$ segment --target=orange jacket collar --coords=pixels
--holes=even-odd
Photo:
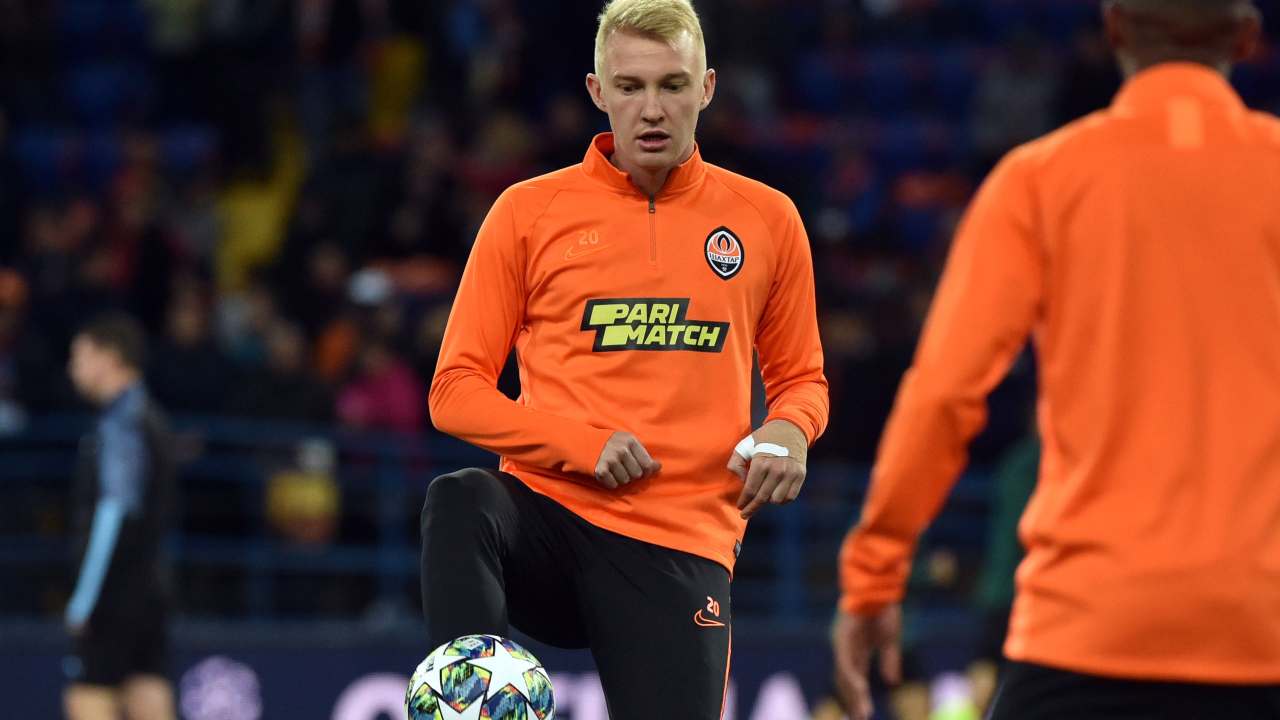
[[[619,191],[643,195],[642,191],[631,182],[629,174],[624,172],[613,165],[609,159],[614,151],[614,137],[612,133],[602,133],[594,137],[584,159],[583,168],[588,176]],[[705,176],[707,168],[701,157],[699,148],[695,142],[692,156],[672,170],[658,195],[664,197],[680,194],[699,185]]]
[[[1140,72],[1128,81],[1117,96],[1112,106],[1114,111],[1121,116],[1133,116],[1149,112],[1154,108],[1162,108],[1169,98],[1176,95],[1190,95],[1208,104],[1225,106],[1234,111],[1244,111],[1246,107],[1231,85],[1221,74],[1203,65],[1187,62],[1171,62],[1157,65]]]

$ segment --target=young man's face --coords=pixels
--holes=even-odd
[[[107,351],[97,345],[88,336],[78,335],[72,342],[68,370],[70,377],[78,392],[87,399],[96,403],[101,401],[99,389],[102,382],[102,377],[108,365],[113,359]]]
[[[715,71],[705,69],[692,36],[686,33],[673,45],[654,38],[619,31],[611,34],[606,43],[601,77],[591,73],[587,79],[588,89],[596,105],[608,114],[615,139],[615,161],[623,168],[631,167],[654,171],[675,167],[690,156],[699,113],[710,103],[715,88]]]

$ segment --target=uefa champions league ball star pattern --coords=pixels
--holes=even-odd
[[[543,667],[531,653],[511,640],[491,635],[468,635],[446,643],[433,651],[415,670],[406,694],[406,709],[409,720],[554,720],[554,701],[551,683]]]

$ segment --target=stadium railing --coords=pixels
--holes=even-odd
[[[464,466],[494,464],[493,456],[432,432],[409,436],[228,418],[180,417],[174,420],[177,454],[182,458],[175,530],[171,539],[181,616],[187,620],[282,628],[357,623],[404,627],[418,622],[418,515],[431,477]],[[802,498],[789,506],[766,508],[750,525],[735,575],[733,604],[736,623],[773,629],[811,629],[828,622],[836,599],[835,562],[839,544],[862,502],[868,475],[867,467],[831,462],[814,462]],[[21,433],[0,437],[0,576],[9,578],[0,594],[0,623],[56,621],[75,574],[69,529],[69,492],[79,439],[92,426],[90,416],[35,417]],[[333,458],[330,489],[320,479],[318,493],[337,493],[337,515],[299,532],[311,541],[292,539],[268,509],[268,497],[281,472],[296,471],[302,446],[328,448]],[[921,549],[946,548],[966,569],[979,565],[985,536],[989,483],[986,473],[976,471],[964,477]],[[943,630],[966,608],[963,583],[949,591],[923,593],[921,623]]]

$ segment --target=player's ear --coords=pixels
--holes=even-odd
[[[1126,16],[1123,8],[1114,0],[1109,0],[1103,4],[1103,20],[1106,37],[1111,48],[1117,51],[1124,49],[1127,45],[1127,37]]]
[[[1262,43],[1262,17],[1256,8],[1250,7],[1248,13],[1240,22],[1233,49],[1233,63],[1238,63],[1250,60],[1258,53]]]
[[[700,110],[705,110],[709,105],[714,97],[717,77],[715,69],[709,67],[704,74],[703,89],[703,97],[700,106]]]
[[[603,87],[601,78],[593,73],[588,73],[585,80],[586,88],[591,99],[598,109],[607,113],[607,106],[603,97]]]

